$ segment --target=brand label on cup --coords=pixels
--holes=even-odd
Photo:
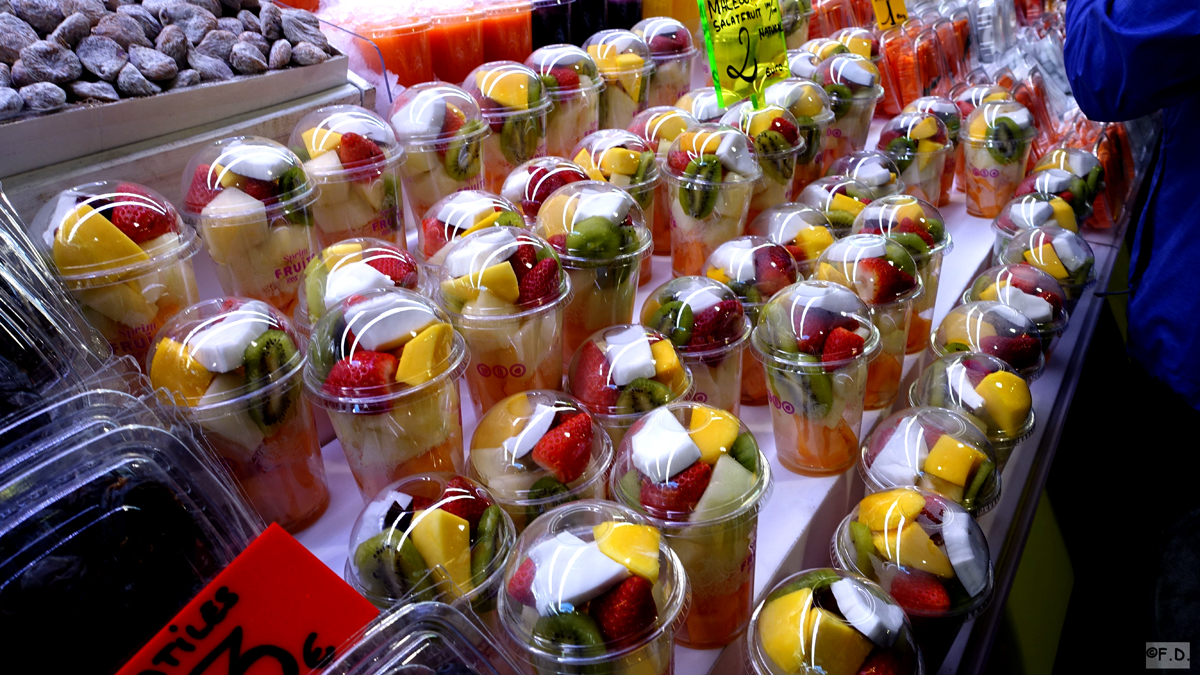
[[[763,104],[761,93],[767,86],[790,75],[782,23],[782,14],[778,0],[697,0],[719,107],[726,108],[743,99],[751,98],[757,108]]]
[[[524,364],[518,363],[510,366],[500,365],[491,365],[479,363],[476,367],[476,372],[483,378],[494,377],[502,379],[510,376],[518,378],[523,377],[527,372],[527,368]]]
[[[905,0],[872,0],[872,3],[877,23],[881,30],[885,30],[895,26],[903,24],[908,18]]]

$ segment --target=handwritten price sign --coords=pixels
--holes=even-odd
[[[885,30],[897,25],[901,25],[906,22],[908,18],[905,0],[872,0],[872,2],[877,22],[880,29]]]
[[[785,39],[779,0],[697,0],[719,106],[726,108],[745,98],[752,98],[756,107],[761,105],[760,95],[765,86],[789,76]]]

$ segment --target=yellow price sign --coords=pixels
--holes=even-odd
[[[895,26],[903,24],[908,18],[905,0],[872,0],[877,23],[881,30],[885,30]]]
[[[790,75],[779,0],[697,0],[718,102],[724,109],[745,98],[752,98],[756,107],[761,105],[761,93],[765,87]]]

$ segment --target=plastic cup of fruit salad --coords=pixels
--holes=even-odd
[[[584,500],[560,506],[531,524],[518,538],[505,566],[504,591],[498,600],[503,637],[531,672],[561,674],[602,671],[614,675],[669,675],[672,671],[674,629],[689,604],[689,583],[681,562],[656,527],[634,510],[608,501]]]
[[[626,431],[646,413],[677,400],[689,398],[693,387],[692,375],[668,337],[647,326],[627,324],[608,327],[594,334],[579,350],[570,364],[567,379],[567,392],[578,399],[608,433],[614,446],[618,446]]]
[[[631,132],[642,138],[655,153],[659,167],[664,164],[672,142],[691,126],[697,124],[696,119],[689,113],[669,105],[652,107],[639,113],[634,118],[629,128]],[[665,180],[659,180],[656,185],[653,203],[652,231],[654,243],[653,252],[658,255],[669,255],[671,242],[670,225],[670,202],[669,187]]]
[[[471,233],[495,226],[524,228],[526,224],[524,219],[513,202],[482,190],[464,190],[449,195],[436,202],[425,212],[418,229],[418,242],[415,256],[432,279],[437,277],[437,270],[442,264],[448,251],[448,245]]]
[[[542,204],[534,231],[558,251],[560,262],[569,275],[573,294],[567,305],[564,321],[564,363],[569,363],[571,357],[590,335],[603,327],[631,322],[642,257],[649,255],[652,242],[641,209],[629,194],[610,184],[597,181],[582,181],[559,188]]]
[[[671,145],[663,172],[670,194],[672,268],[675,276],[695,275],[701,273],[704,262],[719,245],[744,234],[752,194],[762,175],[754,145],[748,136],[735,128],[716,124],[700,124],[681,134]]]
[[[951,93],[951,97],[960,114],[960,124],[968,120],[972,112],[986,101],[1003,101],[1012,100],[1012,96],[1008,89],[994,84],[969,84],[957,86]],[[960,129],[957,153],[956,172],[957,190],[961,192],[965,191],[965,160],[962,142],[964,135]]]
[[[484,188],[491,192],[499,193],[507,176],[517,166],[533,158],[546,155],[546,124],[551,102],[545,91],[540,78],[534,71],[520,63],[512,61],[493,61],[475,68],[461,86],[474,98],[480,109],[483,120],[493,132],[482,140],[483,161],[487,168],[484,177]]]
[[[318,189],[295,154],[281,145],[268,139],[250,136],[238,136],[214,142],[197,152],[189,162],[182,178],[185,216],[196,226],[214,263],[220,285],[227,295],[263,300],[288,316],[293,312],[303,271],[309,260],[320,247],[313,226],[311,206],[318,195]]]
[[[157,332],[176,313],[199,300],[191,259],[201,247],[195,231],[184,223],[170,203],[158,193],[135,183],[107,181],[79,186],[60,192],[44,205],[33,220],[30,237],[52,262],[57,274],[81,308],[87,322],[103,336],[116,356],[131,355],[141,364]]]
[[[759,509],[771,487],[770,467],[748,427],[729,411],[694,401],[674,403],[647,414],[632,427],[618,448],[608,488],[616,501],[643,514],[658,529],[684,566],[691,589],[691,603],[675,636],[676,643],[689,648],[706,649],[721,647],[735,640],[746,628],[752,610],[754,583],[754,553]]]
[[[841,284],[854,291],[870,309],[871,320],[879,332],[881,347],[879,355],[869,364],[864,405],[869,410],[885,408],[895,400],[898,394],[914,303],[920,298],[924,288],[914,260],[903,246],[881,235],[855,234],[834,243],[821,255],[814,278]]]
[[[572,151],[573,160],[582,167],[593,180],[601,180],[621,188],[631,195],[642,209],[643,216],[647,219],[646,227],[653,232],[658,226],[655,221],[658,211],[654,203],[659,181],[659,171],[655,153],[642,137],[623,129],[605,129],[588,135]],[[651,255],[642,257],[639,285],[647,283],[652,277]]]
[[[306,336],[311,334],[312,325],[322,317],[328,307],[336,307],[343,299],[370,289],[395,287],[410,290],[419,290],[423,284],[419,264],[412,255],[391,242],[370,238],[355,238],[345,240],[326,248],[311,260],[305,270],[303,287],[295,312],[294,321],[298,330]]]
[[[861,460],[858,466],[868,493],[900,487],[920,487],[943,496],[960,505],[976,518],[990,510],[999,499],[1001,486],[996,456],[983,431],[962,415],[947,409],[934,407],[915,407],[898,412],[883,420],[863,443]]]
[[[317,109],[303,117],[292,132],[289,144],[305,160],[304,169],[319,188],[319,195],[311,207],[319,245],[326,247],[348,238],[371,237],[396,243],[402,248],[406,247],[400,184],[400,172],[406,158],[392,128],[375,112],[353,105],[337,105]]]
[[[900,171],[900,177],[906,186],[905,193],[929,202],[935,202],[940,199],[942,179],[948,157],[953,150],[945,124],[936,116],[930,113],[914,112],[903,112],[887,122],[881,132],[877,149],[891,157]]]
[[[1046,272],[1060,284],[1066,296],[1066,308],[1071,311],[1089,287],[1096,282],[1095,258],[1090,246],[1080,234],[1051,225],[1044,225],[1040,227],[1018,233],[1009,243],[998,261],[1003,264],[1026,263]]]
[[[1024,106],[1013,101],[989,101],[975,109],[967,120],[965,131],[961,136],[964,147],[964,174],[968,214],[993,219],[1013,196],[1024,177],[1032,141],[1037,132],[1032,115]]]
[[[1042,193],[1054,195],[1064,200],[1071,206],[1078,223],[1086,223],[1092,214],[1092,197],[1085,179],[1075,175],[1068,170],[1050,167],[1035,171],[1030,171],[1014,193],[1018,196],[1031,193]]]
[[[658,331],[669,338],[692,375],[695,389],[691,399],[739,414],[742,372],[742,353],[746,347],[752,325],[746,317],[740,301],[730,288],[717,280],[702,276],[689,276],[672,279],[651,292],[642,308],[641,323]]]
[[[808,667],[826,673],[885,673],[915,675],[925,672],[912,627],[903,609],[876,583],[862,576],[842,570],[823,568],[802,571],[787,577],[774,586],[761,604],[755,609],[746,638],[748,671],[754,675],[807,672]]]
[[[600,128],[600,100],[605,83],[598,73],[596,65],[588,53],[573,45],[555,44],[537,49],[525,60],[525,65],[537,73],[551,103],[546,122],[546,134],[547,154],[551,156],[567,157],[582,138]]]
[[[647,43],[655,68],[649,83],[648,106],[670,106],[691,89],[692,67],[697,51],[693,44],[691,32],[679,21],[671,17],[657,16],[640,20],[631,30]]]
[[[835,120],[827,131],[824,160],[827,166],[837,159],[850,153],[864,148],[876,103],[884,95],[878,68],[868,59],[847,53],[834,55],[821,62],[813,76],[814,81],[825,89],[829,96]]]
[[[765,238],[769,241],[782,246],[790,253],[797,266],[798,276],[803,277],[811,276],[816,268],[816,262],[820,254],[836,240],[828,220],[820,210],[799,202],[793,202],[773,207],[762,212],[747,228],[747,233],[752,236]],[[771,296],[765,295],[763,301]]]
[[[814,54],[822,61],[835,55],[850,53],[849,47],[830,37],[814,37],[801,45],[801,49]]]
[[[718,100],[715,87],[710,86],[689,90],[673,104],[678,108],[690,114],[701,123],[717,123],[727,110]],[[725,100],[732,100],[732,94],[726,93]]]
[[[763,308],[751,339],[753,352],[764,366],[778,458],[783,467],[800,475],[821,476],[841,474],[856,462],[869,363],[880,351],[880,333],[871,323],[869,310],[853,292],[841,285],[818,281],[804,281],[788,287],[776,294]]]
[[[589,179],[588,175],[578,164],[559,157],[550,156],[532,159],[513,170],[505,180],[501,193],[502,197],[512,203],[522,215],[526,226],[531,228],[536,222],[536,218],[543,202],[557,189],[570,183]]]
[[[1043,373],[1045,362],[1037,328],[1031,320],[1012,306],[993,301],[976,301],[959,305],[951,310],[943,320],[931,338],[930,348],[934,356],[938,357],[955,352],[981,352],[995,356],[1011,366],[1027,383],[1031,383]]]
[[[855,222],[853,230],[855,234],[862,233],[883,235],[903,246],[913,259],[924,290],[921,296],[914,301],[906,345],[906,355],[923,351],[928,345],[944,256],[950,252],[953,244],[940,212],[927,201],[906,195],[895,195],[874,201],[861,212]]]
[[[1049,358],[1054,341],[1065,331],[1069,323],[1069,314],[1066,308],[1066,295],[1061,285],[1045,272],[1029,264],[1007,264],[993,267],[980,274],[963,294],[963,302],[986,301],[997,301],[1015,308],[1032,321],[1035,325],[1044,355]]]
[[[827,219],[830,227],[836,238],[843,238],[851,233],[855,219],[874,198],[872,189],[861,182],[849,177],[840,175],[832,175],[817,180],[809,184],[800,194],[796,201],[818,209]]]
[[[960,352],[945,355],[933,361],[912,386],[909,396],[911,405],[944,408],[959,413],[986,434],[996,456],[996,470],[1001,473],[1015,446],[1031,434],[1036,423],[1028,384],[1005,362],[988,354],[972,352]]]
[[[940,190],[936,205],[942,207],[949,204],[951,191],[956,173],[962,161],[963,152],[960,137],[962,117],[958,107],[948,98],[936,96],[924,96],[905,106],[902,112],[922,112],[937,116],[946,127],[949,140],[952,148],[945,160],[945,167],[942,173]]]
[[[789,47],[787,54],[788,54],[789,71],[793,78],[799,78],[810,79],[815,73],[817,67],[821,60],[817,55],[807,50],[802,48],[803,44],[805,40],[795,47]]]
[[[511,395],[534,389],[557,389],[561,387],[563,368],[562,343],[564,310],[569,301],[571,285],[554,249],[543,240],[519,228],[490,228],[468,235],[449,247],[440,271],[440,286],[435,296],[465,341],[471,353],[471,363],[465,375],[477,416]]]
[[[468,358],[465,340],[452,327],[448,317],[429,300],[409,291],[384,287],[352,296],[328,311],[314,327],[303,379],[309,399],[327,412],[364,500],[371,498],[390,483],[404,477],[430,471],[461,472],[464,463],[459,386]]]
[[[1053,168],[1064,170],[1083,181],[1085,189],[1081,201],[1086,205],[1088,214],[1092,213],[1096,201],[1105,188],[1104,177],[1104,168],[1095,154],[1079,148],[1060,146],[1052,149],[1038,159],[1030,173],[1038,173]]]
[[[872,150],[863,150],[851,153],[835,161],[829,168],[829,176],[845,176],[861,183],[869,188],[872,200],[887,196],[905,193],[908,187],[900,177],[901,172],[895,161],[885,153]]]
[[[846,47],[849,52],[868,59],[878,67],[883,58],[882,48],[878,36],[870,28],[855,26],[851,26],[834,32],[830,38]]]
[[[800,157],[807,149],[806,142],[800,135],[794,116],[785,108],[769,104],[755,109],[750,101],[743,101],[732,107],[722,118],[722,123],[740,129],[752,139],[762,175],[753,191],[747,216],[748,220],[754,220],[763,210],[792,200],[795,183],[795,170]]]
[[[229,470],[265,522],[275,522],[292,532],[304,529],[322,515],[329,501],[319,439],[312,413],[304,398],[302,383],[305,342],[299,338],[288,319],[264,302],[237,298],[205,300],[178,313],[160,329],[145,361],[152,388],[164,390],[192,421],[198,424],[222,464]]]
[[[634,32],[622,29],[608,29],[597,32],[584,41],[583,48],[593,60],[606,85],[601,93],[600,129],[626,129],[636,114],[648,106],[650,81],[655,71],[655,63],[646,42]]]
[[[781,4],[782,16],[782,26],[785,37],[786,46],[788,50],[798,49],[801,45],[809,39],[809,24],[814,12],[810,0],[783,0]]]
[[[421,218],[435,203],[455,192],[483,188],[485,171],[481,156],[483,139],[491,133],[489,125],[483,121],[478,105],[469,93],[456,86],[440,82],[429,82],[408,88],[398,95],[389,113],[389,121],[406,153],[406,160],[401,170],[406,222],[410,228],[417,228]]]
[[[993,570],[987,543],[982,531],[965,509],[941,495],[916,488],[899,488],[867,495],[840,524],[833,538],[831,556],[835,567],[864,576],[881,585],[904,610],[912,624],[918,644],[929,672],[936,672],[965,621],[976,614],[990,598],[993,586]]]
[[[1074,213],[1069,204],[1055,195],[1035,192],[1015,197],[1007,204],[991,223],[995,236],[992,258],[993,262],[998,262],[1013,237],[1022,231],[1032,229],[1046,225],[1054,225],[1076,233],[1078,228]]]
[[[612,461],[613,449],[608,435],[579,401],[558,391],[536,390],[513,395],[497,403],[480,420],[471,441],[468,470],[472,478],[489,489],[495,501],[511,518],[519,534],[542,515],[560,505],[584,499],[603,499],[606,495],[606,481]]]
[[[727,285],[740,302],[752,329],[757,324],[761,310],[766,301],[777,292],[797,281],[799,277],[795,261],[786,247],[759,236],[744,236],[727,242],[716,249],[705,265],[704,276]],[[743,349],[740,402],[749,405],[764,405],[768,400],[766,377],[762,364],[750,351]],[[737,414],[738,408],[727,408]]]
[[[786,108],[793,115],[804,148],[797,156],[792,191],[792,195],[798,195],[808,184],[824,175],[823,151],[827,129],[834,120],[834,115],[830,107],[829,95],[813,81],[794,76],[768,86],[764,93],[766,103]]]

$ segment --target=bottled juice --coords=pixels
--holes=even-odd
[[[356,44],[370,67],[378,73],[378,56],[375,47],[382,53],[383,63],[386,70],[396,75],[400,84],[406,87],[433,80],[434,74],[428,33],[431,23],[426,19],[400,19],[374,22],[365,20],[357,25],[357,32],[372,41],[355,40]]]
[[[576,0],[571,10],[571,37],[573,43],[580,45],[594,34],[606,28],[606,13],[605,0]]]
[[[431,27],[429,31],[429,41],[431,54],[433,58],[433,70],[436,77],[446,82],[457,84],[462,83],[471,71],[484,62],[482,27],[483,12],[468,5],[449,8],[431,18]]]
[[[630,29],[641,20],[643,12],[643,0],[606,0],[606,28],[613,28]]]
[[[523,62],[532,51],[532,33],[531,6],[527,0],[493,2],[486,7],[482,28],[484,62],[504,60]]]

